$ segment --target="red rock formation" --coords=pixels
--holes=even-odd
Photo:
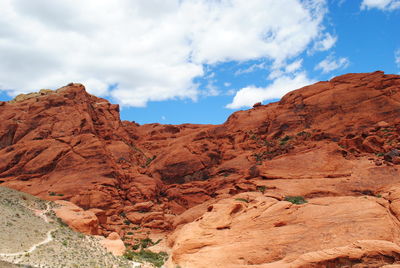
[[[65,223],[73,229],[77,231],[82,233],[95,235],[98,234],[99,221],[95,213],[91,211],[85,211],[81,208],[70,202],[62,200],[55,201],[60,207],[53,209],[57,217],[61,219]]]
[[[278,201],[274,198],[266,197],[261,193],[242,193],[231,198],[224,199],[209,206],[204,214],[195,221],[182,226],[170,237],[170,245],[173,253],[169,267],[175,267],[175,263],[183,267],[193,267],[206,268],[212,263],[214,267],[331,267],[320,263],[330,263],[334,264],[336,258],[346,259],[350,263],[354,260],[349,249],[343,251],[343,247],[351,247],[352,243],[371,243],[368,247],[359,249],[357,259],[368,256],[373,249],[377,256],[385,252],[387,257],[397,261],[400,260],[399,242],[400,236],[398,221],[394,220],[388,208],[389,202],[381,198],[373,197],[331,197],[315,198],[302,205],[295,205],[286,201]],[[388,242],[390,250],[386,252],[380,245],[383,241]],[[374,240],[380,240],[378,244],[370,242]],[[320,265],[311,266],[311,263],[319,263]],[[381,267],[372,265],[362,267]],[[306,259],[303,254],[309,254]]]
[[[231,261],[232,265],[265,264],[275,262],[293,267],[307,267],[307,258],[318,267],[334,261],[320,256],[324,250],[333,250],[335,258],[344,258],[343,252],[347,249],[351,251],[356,240],[386,241],[397,244],[398,187],[400,156],[400,76],[376,72],[363,74],[347,74],[288,93],[278,102],[265,105],[256,105],[253,109],[233,113],[223,125],[176,125],[147,124],[141,126],[133,122],[120,121],[118,106],[86,93],[82,84],[72,84],[54,91],[47,91],[20,96],[12,102],[0,102],[0,184],[27,192],[49,200],[68,200],[93,213],[98,218],[100,234],[115,232],[129,240],[137,228],[170,231],[175,230],[169,241],[173,247],[171,263],[178,264],[197,263],[207,251],[218,262]],[[279,207],[288,206],[272,225],[263,226],[261,221],[254,227],[237,222],[236,214],[248,221],[264,217],[260,207],[272,203]],[[239,243],[237,235],[246,243],[258,243],[262,250],[271,252],[260,257],[261,251],[245,247],[244,256],[238,254],[239,248],[220,258],[215,250],[229,251],[230,245]],[[328,238],[317,235],[326,225],[339,220],[354,222],[347,233],[338,225],[332,224],[336,238]],[[274,231],[282,228],[294,235],[279,242],[268,236],[265,244],[257,240],[261,233]],[[231,196],[247,192],[250,197],[260,191],[252,209],[246,202],[241,209]],[[309,202],[301,207],[291,206],[282,200],[287,196],[304,196]],[[352,215],[357,212],[345,213],[346,208],[364,211],[357,217],[372,223],[368,226],[358,222]],[[197,252],[194,241],[205,232],[212,243],[203,243]],[[370,242],[360,242],[372,256],[377,253]],[[219,202],[234,205],[231,211],[217,209]],[[327,217],[313,224],[311,216],[318,212]],[[300,229],[310,235],[305,240],[295,231]],[[233,238],[220,240],[220,232]],[[378,221],[377,216],[387,217],[385,223]],[[191,233],[186,226],[191,226],[196,232]],[[247,230],[249,237],[240,236]],[[389,254],[395,263],[398,258]],[[379,200],[369,196],[383,196]],[[292,220],[293,215],[302,221]],[[395,246],[385,244],[388,249]]]
[[[117,256],[121,256],[125,253],[126,249],[126,248],[123,241],[122,241],[120,237],[117,233],[113,232],[114,233],[109,234],[107,238],[100,241],[100,242],[107,250],[108,251]]]

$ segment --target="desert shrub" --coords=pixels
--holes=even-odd
[[[168,257],[168,254],[165,252],[161,252],[157,253],[147,250],[143,250],[143,249],[137,252],[131,251],[127,251],[124,255],[125,258],[129,260],[141,262],[147,262],[152,264],[157,267],[161,267],[164,263]]]
[[[257,163],[261,164],[261,163],[263,160],[263,153],[257,153],[253,154],[253,155]]]
[[[154,242],[151,238],[143,238],[145,239],[141,239],[139,243],[140,247],[143,249],[147,248],[147,247],[156,245],[163,239],[160,239]]]
[[[155,154],[152,158],[147,158],[146,161],[145,167],[146,165],[146,167],[150,165],[152,162],[152,161],[156,159],[156,158]]]
[[[296,134],[298,136],[310,136],[311,134],[305,131],[302,131]]]
[[[63,227],[67,227],[68,226],[61,218],[57,217],[56,220],[59,225]]]
[[[160,239],[154,242],[151,238],[145,238],[140,240],[136,239],[135,239],[137,243],[131,246],[133,247],[130,247],[134,250],[142,249],[140,250],[142,250],[151,246],[157,245],[163,239]]]
[[[256,187],[257,191],[261,191],[259,192],[264,193],[266,189],[266,186],[258,186]]]
[[[293,137],[286,135],[288,136],[286,136],[280,140],[280,143],[278,143],[282,146],[287,144],[286,143]]]
[[[64,196],[64,194],[59,194],[55,192],[49,192],[49,195],[52,196]]]
[[[241,201],[242,202],[249,203],[249,200],[242,198],[235,198],[236,201]]]
[[[288,196],[283,200],[290,202],[294,204],[302,204],[307,203],[307,200],[303,199],[305,198],[301,196]]]

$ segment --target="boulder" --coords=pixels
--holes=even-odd
[[[56,201],[56,203],[61,206],[53,209],[57,217],[58,217],[70,227],[75,230],[82,233],[95,235],[98,234],[98,226],[99,222],[94,212],[90,211],[86,211],[72,203],[67,201],[61,201]]]
[[[114,232],[112,233],[110,233],[108,237],[100,241],[101,244],[110,252],[116,256],[121,256],[125,253],[126,249],[126,248],[118,233]]]

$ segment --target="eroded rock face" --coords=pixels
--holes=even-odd
[[[99,222],[97,217],[95,213],[91,211],[86,211],[72,203],[67,201],[59,200],[55,202],[61,207],[53,209],[57,217],[59,218],[70,227],[75,230],[82,233],[96,235],[98,234]]]
[[[137,234],[157,231],[171,233],[172,257],[170,261],[179,264],[196,263],[188,267],[202,267],[206,251],[218,264],[228,260],[230,265],[260,265],[255,267],[286,267],[323,267],[338,260],[356,260],[362,263],[372,263],[382,256],[391,256],[383,263],[397,263],[397,254],[387,253],[397,245],[397,218],[400,213],[397,190],[400,173],[400,76],[376,72],[361,74],[347,74],[288,93],[281,101],[234,113],[222,125],[176,125],[147,124],[141,126],[133,122],[119,120],[119,107],[87,93],[81,84],[72,84],[54,91],[45,90],[37,93],[20,96],[13,101],[0,103],[0,184],[27,192],[48,200],[67,200],[94,215],[98,223],[98,233],[106,236],[113,232],[124,238],[124,243],[134,243]],[[307,204],[296,206],[284,201],[286,196],[301,196],[308,200]],[[250,203],[231,200],[238,193],[253,198]],[[277,210],[279,217],[267,213],[271,207]],[[374,245],[379,245],[388,250],[380,253]],[[255,222],[257,226],[248,226],[238,218],[246,222]],[[259,241],[265,232],[268,242]],[[228,254],[217,257],[218,250]],[[210,238],[207,244],[200,234]],[[249,247],[256,242],[260,249]],[[332,255],[334,259],[325,258],[326,253]],[[353,215],[365,220],[360,223]],[[280,234],[270,237],[269,232]],[[301,232],[308,234],[303,239]],[[318,212],[327,217],[320,218]],[[289,233],[278,233],[284,229]],[[332,231],[326,229],[331,225]]]
[[[173,252],[169,267],[174,267],[178,264],[182,267],[209,267],[211,262],[216,267],[323,267],[323,263],[335,262],[335,258],[353,258],[353,254],[357,255],[354,259],[359,259],[364,254],[368,256],[372,251],[376,256],[386,252],[396,261],[400,260],[398,220],[388,210],[389,202],[381,198],[373,197],[326,197],[310,199],[307,204],[297,205],[265,196],[260,193],[242,193],[231,198],[225,199],[211,205],[207,209],[201,216],[194,221],[179,228],[170,236],[169,242]],[[356,248],[353,243],[368,244],[365,248]],[[390,250],[380,246],[385,243]],[[321,266],[309,266],[313,263]],[[194,207],[188,211],[198,209]]]

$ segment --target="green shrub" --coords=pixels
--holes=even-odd
[[[56,219],[58,224],[63,227],[67,227],[68,226],[61,218],[57,217]]]
[[[142,250],[151,246],[157,245],[163,239],[160,239],[154,242],[152,239],[147,237],[148,238],[140,239],[142,240],[134,239],[138,242],[136,244],[132,245],[132,249],[135,250],[142,249]]]
[[[273,145],[275,144],[267,140],[264,140],[264,146],[271,147],[275,146]]]
[[[293,137],[286,135],[288,136],[286,136],[280,140],[280,143],[278,143],[282,146],[287,144],[286,143]]]
[[[257,191],[261,191],[259,192],[264,193],[266,189],[266,186],[258,186],[256,187]]]
[[[236,201],[239,201],[249,203],[249,200],[242,198],[235,198]]]
[[[125,258],[129,260],[141,262],[147,262],[152,264],[157,267],[161,267],[164,263],[168,257],[168,253],[162,252],[157,253],[147,250],[143,250],[143,249],[138,252],[131,251],[127,251],[124,255]]]
[[[55,192],[49,192],[49,195],[52,196],[64,196],[64,194],[59,194]]]
[[[307,203],[307,200],[303,199],[305,198],[301,196],[288,196],[283,200],[290,202],[294,204],[302,204]]]
[[[257,163],[261,163],[263,160],[263,154],[261,153],[257,153],[253,154],[253,155]]]
[[[147,248],[147,247],[157,245],[162,239],[157,240],[156,242],[152,241],[152,239],[150,238],[144,238],[146,239],[141,239],[139,243],[142,249]]]
[[[298,133],[295,135],[300,136],[304,136],[308,137],[312,135],[311,134],[305,131],[302,131]]]
[[[156,159],[156,158],[155,154],[152,158],[147,158],[146,161],[145,167],[146,165],[146,167],[150,165],[152,161]]]
[[[153,241],[149,238],[144,238],[146,239],[142,239],[140,242],[142,250],[143,249],[153,245]]]

